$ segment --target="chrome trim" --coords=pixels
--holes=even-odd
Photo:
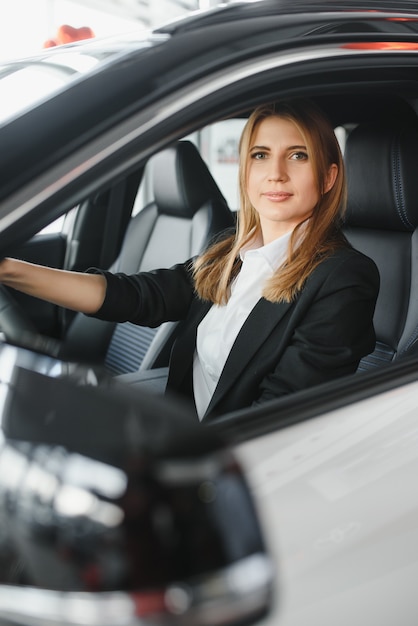
[[[211,456],[203,457],[197,459],[195,458],[189,461],[173,459],[160,461],[155,471],[156,475],[163,485],[169,486],[185,485],[195,485],[200,481],[206,482],[216,478],[222,471],[225,471],[225,466],[227,454],[223,456],[220,452],[216,457]]]
[[[136,140],[141,135],[148,132],[167,119],[174,116],[198,100],[205,98],[215,91],[219,91],[254,75],[288,65],[295,65],[303,62],[342,57],[389,55],[410,55],[418,52],[399,50],[352,50],[333,44],[295,49],[290,52],[272,53],[252,61],[246,61],[230,67],[228,72],[222,70],[207,78],[199,80],[193,84],[181,89],[163,100],[159,108],[154,105],[143,110],[109,131],[70,157],[61,162],[5,200],[0,205],[0,231],[9,227],[40,204],[48,200],[78,178]],[[150,149],[137,153],[132,163],[136,162],[141,158],[149,156]],[[114,170],[115,175],[125,169],[126,161],[118,170]],[[351,42],[344,42],[345,47]]]
[[[242,619],[265,611],[270,604],[273,574],[271,562],[265,554],[255,554],[224,569],[202,577],[189,583],[174,584],[160,593],[164,609],[154,612],[143,610],[147,615],[141,617],[136,614],[136,605],[141,612],[141,599],[146,604],[148,594],[120,592],[97,593],[56,591],[36,588],[0,585],[0,625],[17,626],[145,626],[149,624],[156,626],[226,626]],[[160,590],[156,590],[154,596],[158,596]]]

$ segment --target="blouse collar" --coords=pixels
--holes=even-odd
[[[286,258],[289,242],[292,234],[292,230],[263,246],[261,235],[256,235],[246,244],[240,249],[240,257],[243,262],[246,256],[261,255],[266,260],[273,270],[276,270],[283,262]]]

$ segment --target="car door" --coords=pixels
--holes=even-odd
[[[418,470],[417,438],[418,388],[415,371],[416,361],[393,366],[391,383],[383,391],[378,376],[366,377],[368,391],[364,393],[364,381],[352,379],[352,388],[329,410],[321,411],[312,401],[311,418],[245,441],[234,449],[245,470],[260,516],[268,547],[272,550],[277,568],[276,609],[267,619],[261,621],[262,626],[303,626],[307,624],[350,626],[360,624],[414,626],[418,612],[418,601],[414,582],[418,573],[418,559],[416,474]]]

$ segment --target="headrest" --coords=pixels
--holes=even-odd
[[[198,210],[210,199],[217,200],[226,203],[217,185],[195,146],[189,141],[180,141],[173,146],[162,151],[153,158],[153,183],[154,199],[157,205],[159,213],[168,214],[191,219]]]
[[[401,231],[413,231],[418,223],[418,128],[414,125],[396,125],[388,123],[366,124],[357,126],[348,137],[344,156],[346,165],[348,184],[348,198],[345,222],[347,226],[359,226],[367,228],[396,230]]]

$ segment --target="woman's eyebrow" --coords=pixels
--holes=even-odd
[[[289,151],[294,150],[307,150],[307,147],[304,145],[292,145],[285,148]],[[267,146],[259,145],[255,145],[250,148],[250,150],[256,150],[254,149],[261,150],[271,150],[271,148]]]
[[[293,146],[288,146],[287,150],[289,151],[294,150],[307,150],[307,147],[304,145],[291,145]]]

